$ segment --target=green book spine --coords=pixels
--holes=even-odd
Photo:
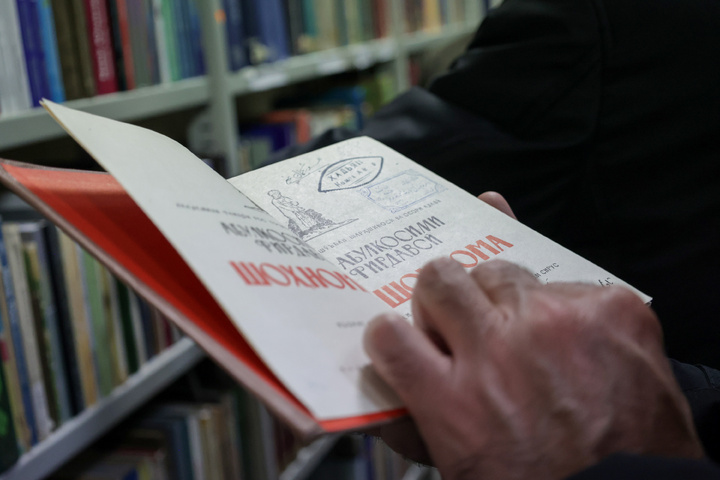
[[[178,55],[177,38],[177,28],[175,20],[178,16],[173,10],[177,8],[175,0],[165,0],[162,2],[161,13],[164,24],[165,45],[167,50],[167,55],[169,60],[171,80],[176,81],[182,79]]]
[[[138,348],[136,340],[137,336],[135,330],[131,309],[131,301],[129,289],[125,284],[115,278],[114,286],[117,292],[118,301],[120,313],[122,329],[122,333],[124,338],[126,350],[126,356],[128,364],[128,372],[131,374],[136,372],[140,366],[140,361],[138,352]]]
[[[10,404],[3,368],[0,368],[0,473],[6,470],[15,463],[19,456],[18,444],[14,429]],[[4,360],[0,359],[3,364]],[[1,357],[3,352],[0,352]]]
[[[110,347],[110,341],[100,289],[99,271],[97,261],[87,252],[83,250],[82,259],[83,285],[85,294],[86,308],[89,314],[92,332],[94,356],[96,367],[97,378],[100,394],[106,397],[113,389],[113,374]]]

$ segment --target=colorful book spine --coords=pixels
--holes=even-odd
[[[20,330],[27,368],[28,380],[34,415],[37,440],[41,441],[47,437],[54,428],[53,422],[50,412],[47,394],[45,387],[35,324],[32,308],[32,303],[27,282],[27,274],[24,259],[24,255],[18,223],[5,223],[2,227],[12,284],[14,288],[15,303],[17,307]]]
[[[21,225],[21,233],[24,243],[30,276],[34,281],[33,296],[37,298],[38,312],[39,317],[35,319],[45,334],[41,337],[45,345],[48,369],[47,375],[51,378],[52,384],[50,388],[54,393],[57,413],[56,420],[59,425],[69,420],[72,414],[70,386],[65,361],[64,344],[61,333],[60,320],[57,304],[53,295],[49,253],[44,230],[49,229],[49,225],[44,219]]]
[[[200,76],[205,74],[205,64],[204,55],[202,47],[203,43],[200,18],[195,0],[186,0],[187,14],[189,28],[188,32],[189,38],[191,64],[192,66],[192,76]]]
[[[243,40],[244,34],[244,29],[242,13],[239,0],[223,0],[223,5],[226,15],[226,39],[228,47],[228,66],[231,71],[236,71],[249,64],[245,47]]]
[[[10,330],[9,313],[4,294],[4,283],[0,275],[0,356],[2,359],[2,365],[8,391],[14,429],[17,439],[18,447],[21,452],[29,451],[31,444],[31,432],[26,420],[20,380],[18,373],[18,366],[16,358],[17,354],[15,350]]]
[[[5,380],[4,369],[0,367],[0,472],[5,471],[16,462],[19,456],[18,444],[12,419],[13,415],[11,408],[8,389]],[[3,356],[4,350],[0,352],[0,363],[4,365],[5,362]]]
[[[124,58],[123,43],[121,27],[121,21],[120,17],[121,13],[118,8],[118,4],[117,0],[108,0],[107,5],[111,35],[114,62],[118,84],[118,90],[123,91],[129,90]]]
[[[269,50],[270,54],[269,61],[275,61],[290,57],[289,42],[287,33],[287,29],[280,0],[250,0],[255,1],[256,5],[257,21],[259,25],[259,34],[260,40]]]
[[[19,21],[16,2],[12,1],[2,1],[0,5],[0,55],[3,65],[0,69],[0,108],[4,114],[26,110],[32,107],[27,70],[24,57],[21,34],[19,28]]]
[[[0,267],[2,275],[3,291],[7,308],[9,328],[15,353],[15,359],[18,375],[25,418],[28,429],[30,446],[35,445],[38,441],[38,436],[33,405],[32,395],[26,358],[20,323],[20,318],[16,302],[14,285],[7,252],[4,232],[6,228],[3,223],[0,227]]]
[[[101,396],[105,397],[110,394],[114,386],[113,382],[110,334],[103,306],[103,301],[101,296],[99,270],[97,262],[88,252],[82,249],[81,258],[82,267],[81,271],[85,305],[93,342],[93,357],[96,368],[97,382]]]
[[[33,331],[37,348],[43,387],[47,401],[49,416],[53,424],[50,431],[60,424],[59,415],[59,394],[56,388],[56,382],[55,371],[53,363],[52,346],[50,341],[51,333],[46,322],[42,296],[40,289],[40,276],[37,246],[34,242],[22,239],[22,250],[25,267],[25,279],[32,315]]]
[[[167,41],[168,37],[166,30],[170,27],[166,24],[163,12],[165,3],[168,3],[172,0],[152,0],[152,17],[154,24],[154,29],[155,49],[157,53],[157,59],[159,71],[159,77],[160,83],[172,82],[171,59],[170,48]]]
[[[95,404],[99,397],[99,391],[95,369],[92,335],[90,324],[85,307],[81,270],[80,249],[66,234],[59,232],[59,240],[65,284],[67,290],[69,311],[72,322],[72,327],[76,356],[73,362],[77,365],[82,387],[82,405],[86,408]]]
[[[32,101],[32,106],[37,106],[42,98],[47,98],[50,94],[40,31],[40,27],[36,2],[38,0],[16,0],[25,60],[28,76]]]
[[[171,81],[176,81],[182,78],[179,58],[176,17],[177,2],[165,0],[162,3],[161,13],[163,18],[163,23],[166,49],[169,61]]]
[[[50,0],[37,0],[37,7],[40,31],[48,83],[49,95],[49,99],[59,103],[65,101],[65,94],[59,57],[53,10]]]
[[[159,57],[156,38],[156,22],[154,16],[153,0],[143,0],[142,5],[142,13],[145,30],[144,46],[148,54],[148,65],[151,84],[159,84],[161,81],[161,70],[159,62]]]
[[[50,286],[56,309],[64,357],[63,361],[66,367],[71,403],[71,415],[76,415],[85,408],[79,367],[77,363],[76,341],[72,325],[73,320],[70,314],[69,295],[66,283],[60,244],[60,236],[58,228],[50,223],[46,223],[43,232],[45,238],[44,242],[47,248],[46,256],[51,284]]]
[[[97,91],[99,95],[118,91],[118,81],[115,67],[108,11],[104,0],[85,0],[84,5],[87,24],[94,78]]]

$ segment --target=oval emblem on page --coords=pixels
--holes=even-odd
[[[377,156],[370,156],[366,157],[356,157],[342,160],[334,163],[325,168],[321,176],[318,188],[319,192],[327,192],[357,188],[364,186],[375,180],[382,170],[383,162],[383,157]]]

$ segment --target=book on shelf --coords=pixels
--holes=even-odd
[[[25,62],[27,70],[30,90],[33,106],[37,106],[42,98],[50,98],[50,90],[46,68],[46,62],[41,35],[39,13],[37,6],[32,0],[16,0],[19,24],[22,40]]]
[[[12,1],[7,2],[0,2],[0,110],[3,114],[26,110],[32,107],[31,93],[29,88],[27,67],[25,63],[23,45],[16,2]]]
[[[10,400],[9,392],[6,381],[5,368],[6,359],[5,356],[5,344],[3,339],[0,335],[0,348],[3,348],[0,352],[0,384],[0,472],[4,471],[12,465],[18,459],[20,451],[18,439],[16,436]],[[2,334],[2,326],[0,323],[0,334]]]
[[[368,138],[353,139],[226,180],[177,142],[145,129],[44,101],[45,108],[108,173],[42,167],[4,160],[0,172],[1,182],[45,215],[174,323],[306,441],[325,433],[358,429],[405,415],[403,405],[372,370],[361,344],[365,324],[377,314],[392,310],[410,319],[410,299],[418,271],[431,257],[451,257],[467,268],[497,257],[520,264],[542,281],[574,281],[626,285],[622,280],[526,227],[380,143]]]

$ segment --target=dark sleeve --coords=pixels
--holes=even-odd
[[[590,0],[506,0],[502,5],[492,10],[481,24],[466,52],[458,58],[446,73],[436,78],[429,87],[431,92],[446,101],[485,118],[503,130],[519,137],[565,142],[583,140],[594,129],[600,105],[601,73],[604,32],[607,28],[601,2]]]
[[[617,454],[609,457],[597,464],[571,477],[566,480],[636,480],[641,479],[664,480],[720,480],[720,469],[718,465],[705,460],[696,460],[667,458],[622,454]]]
[[[701,365],[692,365],[671,360],[671,364],[676,378],[691,408],[695,426],[708,458],[720,463],[720,371]]]
[[[694,422],[708,459],[704,460],[695,460],[623,454],[612,455],[590,468],[568,478],[568,480],[633,480],[637,479],[670,480],[692,480],[720,479],[720,466],[716,462],[720,462],[720,371],[701,365],[692,365],[670,360],[676,378],[691,407]]]

